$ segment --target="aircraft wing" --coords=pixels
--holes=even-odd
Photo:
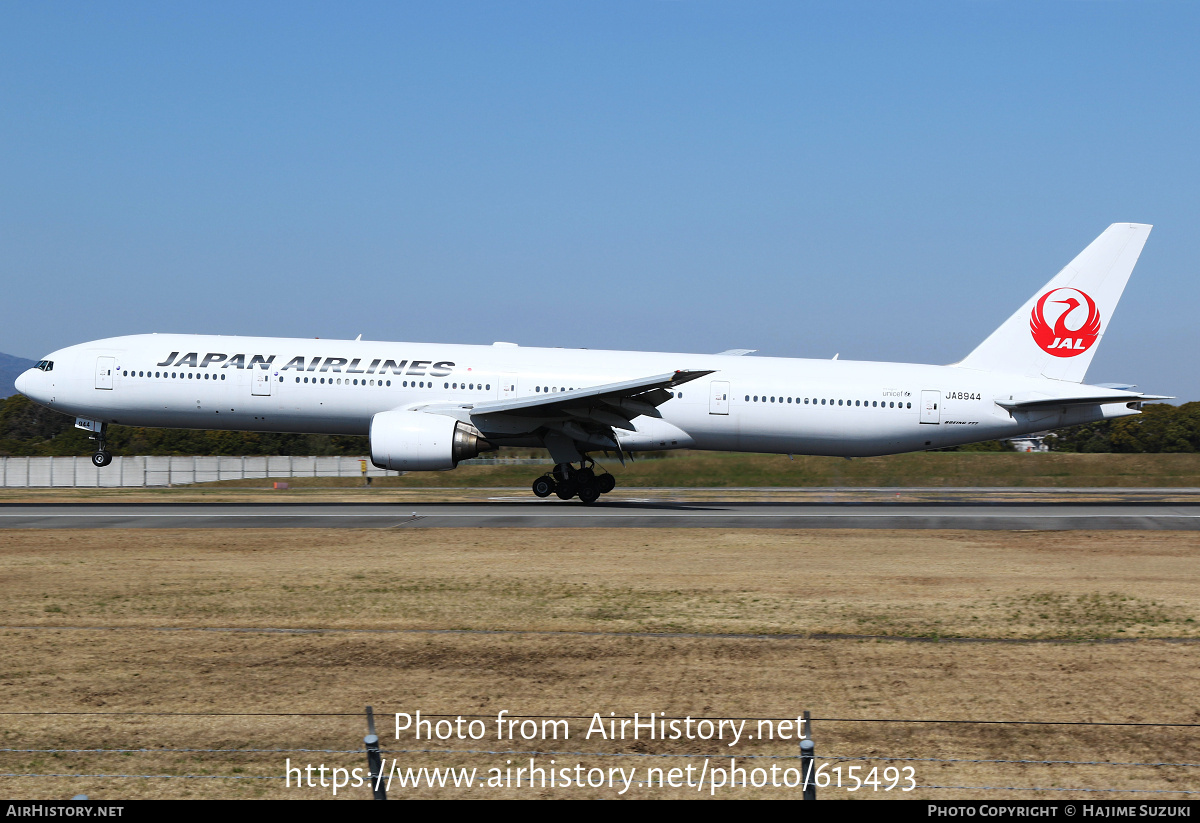
[[[615,450],[621,458],[622,450],[614,429],[638,431],[631,421],[640,416],[662,418],[657,406],[671,398],[669,390],[712,373],[714,370],[680,370],[670,373],[575,390],[522,396],[517,398],[461,404],[432,404],[419,409],[432,413],[450,415],[477,425],[485,434],[517,434],[542,430],[554,437],[564,438],[582,448]]]
[[[601,422],[629,430],[635,430],[628,422],[639,415],[661,416],[656,407],[672,396],[666,391],[712,373],[712,370],[683,370],[670,373],[605,385],[548,394],[527,395],[517,398],[473,403],[472,415],[506,414],[525,417],[594,416]]]

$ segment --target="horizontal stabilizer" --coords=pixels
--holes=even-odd
[[[750,349],[731,349],[716,353],[719,356],[742,356],[754,353],[758,350]]]
[[[995,403],[1010,411],[1025,411],[1072,406],[1084,406],[1165,400],[1174,398],[1166,396],[1150,395],[1132,392],[1119,392],[1110,390],[1090,394],[1080,394],[1072,396],[1053,397],[1037,392],[1018,395],[1012,395],[1005,399],[997,398]]]

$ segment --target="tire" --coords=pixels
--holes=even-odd
[[[616,484],[615,477],[610,474],[604,474],[596,478],[597,485],[601,494],[606,494],[614,490]]]
[[[92,462],[97,467],[104,467],[108,465],[112,462],[112,457],[110,453],[106,451],[100,451],[92,454]]]
[[[600,497],[601,493],[599,487],[594,481],[581,486],[578,493],[580,501],[586,504],[594,504]]]
[[[545,498],[554,493],[556,485],[553,479],[547,476],[543,476],[534,480],[532,486],[533,493],[540,498]]]
[[[575,496],[578,490],[578,485],[572,480],[568,480],[557,485],[555,492],[560,499],[564,500],[568,500]]]
[[[574,478],[581,486],[590,483],[595,477],[594,471],[591,468],[585,467],[575,471]]]

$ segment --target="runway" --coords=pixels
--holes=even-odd
[[[1200,530],[1200,504],[1148,502],[892,503],[834,503],[613,500],[590,506],[551,499],[500,498],[481,502],[453,503],[161,503],[122,503],[0,504],[0,529],[113,529],[328,528],[351,529],[422,528],[726,528],[1064,530],[1078,529]]]

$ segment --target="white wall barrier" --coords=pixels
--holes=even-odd
[[[0,487],[15,488],[44,487],[143,487],[182,485],[229,480],[306,477],[363,477],[362,461],[366,460],[366,477],[400,476],[401,472],[381,470],[371,464],[369,458],[346,456],[222,456],[218,457],[182,456],[114,456],[111,464],[102,468],[95,467],[88,456],[65,456],[61,457],[0,457]],[[553,462],[545,459],[499,458],[472,459],[463,463],[481,465],[542,464]]]

